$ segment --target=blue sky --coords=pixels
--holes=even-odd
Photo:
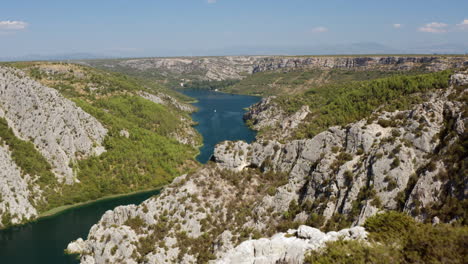
[[[34,54],[88,53],[115,56],[219,55],[229,54],[296,53],[304,52],[317,53],[335,50],[345,50],[369,53],[379,45],[399,51],[411,52],[449,49],[468,52],[468,0],[291,0],[92,0],[67,1],[63,0],[1,0],[0,11],[0,57],[20,56]]]

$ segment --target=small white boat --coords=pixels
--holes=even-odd
[[[214,112],[217,112],[215,108]]]

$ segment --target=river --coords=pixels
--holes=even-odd
[[[192,119],[199,123],[195,128],[203,137],[203,145],[200,149],[200,153],[197,159],[200,163],[205,163],[209,160],[213,153],[215,145],[226,140],[243,140],[249,143],[255,140],[256,133],[245,125],[242,117],[245,112],[244,108],[246,108],[258,102],[261,98],[253,96],[237,95],[229,94],[206,90],[183,90],[180,92],[198,100],[193,105],[197,107],[198,111],[192,114]]]
[[[97,223],[104,213],[120,205],[138,204],[154,195],[156,195],[160,192],[156,190],[148,192],[103,200],[79,207],[69,209],[57,215],[42,219],[24,226],[16,227],[0,231],[0,264],[69,264],[80,263],[75,257],[65,255],[64,250],[71,241],[80,237],[86,238],[90,229],[93,224]]]

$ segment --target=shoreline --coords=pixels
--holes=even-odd
[[[118,198],[122,198],[135,195],[140,194],[148,193],[156,191],[160,191],[162,190],[164,186],[163,186],[155,188],[149,189],[122,194],[118,194],[105,196],[97,199],[70,205],[66,205],[54,208],[40,214],[39,214],[37,218],[30,222],[35,222],[40,220],[45,219],[59,215],[69,210],[86,206],[95,203],[114,199]]]

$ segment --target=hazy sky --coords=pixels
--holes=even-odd
[[[422,47],[443,46],[468,47],[468,0],[76,0],[0,0],[0,57],[19,56],[30,54],[53,54],[82,52],[106,55],[140,56],[193,55],[221,53],[260,53],[279,46],[282,50],[328,45],[346,45],[356,43],[376,43],[402,50],[409,50]]]

